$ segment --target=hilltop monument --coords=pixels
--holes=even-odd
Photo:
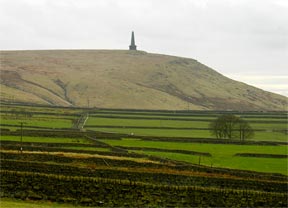
[[[135,44],[134,31],[132,31],[131,42],[130,47],[129,45],[129,50],[137,50],[137,46]]]

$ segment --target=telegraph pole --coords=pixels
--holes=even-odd
[[[24,122],[20,122],[21,126],[21,132],[20,145],[20,151],[22,155],[23,147],[23,126]]]

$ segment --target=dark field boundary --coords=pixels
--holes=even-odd
[[[193,112],[179,112],[177,111],[173,113],[162,113],[154,112],[156,113],[147,112],[149,113],[136,112],[108,111],[96,111],[91,113],[90,112],[90,116],[98,116],[94,114],[110,115],[116,114],[115,115],[115,116],[120,115],[124,115],[149,116],[154,116],[173,117],[194,117],[192,116],[199,117],[209,117],[212,119],[211,117],[216,117],[224,113],[218,113],[212,114],[214,113],[200,112],[196,113],[192,111]],[[265,118],[270,119],[268,118],[277,119],[287,119],[287,115],[283,114],[275,115],[262,115],[261,113],[257,114],[247,115],[244,113],[239,113],[239,112],[235,114],[238,115],[240,115],[241,118]],[[226,114],[229,114],[227,111]]]
[[[50,153],[48,152],[55,152],[76,153],[92,154],[107,156],[125,157],[136,158],[147,158],[148,156],[143,154],[133,153],[128,152],[126,149],[115,147],[108,145],[104,146],[104,145],[93,145],[88,146],[89,147],[101,148],[105,148],[110,149],[110,151],[88,150],[74,149],[64,148],[68,146],[68,144],[61,147],[61,144],[57,143],[46,143],[26,142],[20,143],[22,142],[10,141],[1,141],[0,144],[0,148],[3,150],[14,150],[20,152],[20,147],[22,147],[24,152],[25,151],[44,152],[48,154]],[[78,147],[87,147],[83,145],[70,143],[69,146]],[[37,160],[37,158],[34,159]]]
[[[197,121],[210,122],[214,119],[202,119],[184,118],[177,118],[169,117],[171,118],[155,117],[148,117],[130,116],[118,116],[106,115],[108,116],[100,115],[89,115],[89,117],[96,118],[105,118],[122,119],[140,120],[168,120],[185,121]],[[287,121],[278,121],[260,120],[249,120],[250,123],[287,123]]]
[[[183,171],[187,170],[190,171],[201,172],[209,174],[220,174],[228,176],[233,176],[245,178],[251,180],[265,180],[286,181],[288,180],[287,176],[281,174],[273,173],[266,173],[253,171],[233,169],[212,167],[208,166],[192,164],[190,163],[171,160],[155,156],[142,155],[137,153],[129,153],[107,152],[95,152],[91,154],[114,156],[119,156],[139,158],[147,158],[152,161],[157,161],[161,164],[145,163],[134,162],[130,160],[125,160],[117,161],[108,159],[102,160],[101,158],[95,159],[88,159],[87,161],[94,162],[90,165],[98,165],[96,164],[107,166],[132,167],[150,167],[163,167],[163,165],[167,168],[174,169],[179,171]],[[33,158],[38,162],[45,161],[64,162],[71,161],[71,158],[65,159],[67,157],[59,155],[56,158],[55,155],[50,156],[48,152],[46,154],[41,154],[41,156],[37,157],[38,153],[31,155],[26,155],[25,151],[21,156],[21,153],[1,152],[1,159],[12,159],[12,161],[4,160],[1,163],[2,167],[4,167],[4,161],[7,166],[8,170],[24,170],[31,171],[29,164],[39,165],[43,168],[45,166],[47,171],[51,170],[46,168],[48,164],[37,163],[23,163],[25,161],[22,161],[23,167],[23,168],[16,169],[15,163],[13,166],[13,161],[19,159],[22,160],[26,158]],[[39,151],[39,149],[35,149],[35,151]],[[66,152],[72,152],[71,150]],[[84,169],[88,171],[90,169]],[[69,171],[67,173],[69,176]],[[49,164],[51,166],[53,164]]]
[[[206,128],[188,127],[164,127],[146,126],[129,126],[121,125],[123,126],[109,125],[85,125],[85,128],[120,128],[137,129],[161,129],[178,130],[202,130],[209,131],[212,129],[210,128]],[[268,131],[265,129],[252,129],[255,131]],[[269,130],[271,131],[275,131],[279,132],[284,131],[286,130]],[[234,130],[237,131],[239,130]]]
[[[271,207],[287,207],[287,195],[280,193],[273,193],[253,191],[234,190],[230,189],[203,188],[192,186],[181,187],[175,186],[158,186],[151,184],[137,182],[133,182],[125,180],[115,180],[87,177],[71,177],[48,174],[37,174],[29,172],[1,171],[1,193],[2,197],[38,200],[47,200],[59,202],[63,202],[94,207],[102,206],[109,207],[122,207],[126,206],[139,207],[213,207],[232,207],[236,206],[243,207],[260,207],[264,206]],[[21,186],[17,183],[21,181]]]
[[[0,105],[12,106],[31,107],[54,109],[56,108],[63,109],[80,110],[84,110],[93,113],[93,112],[98,113],[99,111],[120,112],[149,112],[153,113],[157,112],[164,113],[172,113],[170,114],[179,113],[199,113],[200,115],[204,113],[207,114],[236,114],[243,115],[241,114],[254,115],[276,115],[274,114],[281,115],[286,114],[287,116],[287,111],[234,111],[212,110],[161,110],[157,109],[153,110],[149,109],[130,109],[104,108],[96,108],[98,107],[90,108],[86,107],[68,106],[57,106],[36,104],[32,103],[16,102],[6,102],[2,100],[1,102],[0,100]]]
[[[130,138],[138,138],[145,141],[156,141],[171,142],[175,142],[194,143],[202,143],[221,144],[227,144],[246,145],[288,145],[288,142],[282,142],[262,141],[243,141],[226,139],[206,138],[198,138],[178,137],[161,137],[143,136],[136,136]]]
[[[93,136],[101,138],[119,138],[125,136],[127,136],[127,134],[117,134],[104,132],[86,131],[81,131],[74,129],[51,129],[47,130],[41,129],[37,130],[29,129],[23,129],[23,136],[30,136],[53,137],[72,138],[87,138],[87,136]],[[21,136],[21,131],[22,130],[18,129],[15,131],[11,131],[8,129],[1,129],[1,135]]]
[[[118,128],[137,129],[157,129],[162,130],[160,129],[175,130],[198,130],[208,131],[212,130],[209,128],[205,128],[189,127],[164,127],[146,126],[128,126],[106,125],[85,125],[84,129],[85,128]],[[49,127],[45,127],[29,125],[25,125],[24,127],[23,125],[23,129],[39,129],[48,130],[55,129],[67,131],[75,129],[78,129],[74,127],[68,128],[56,128],[58,127],[53,128]],[[2,130],[3,131],[9,131],[9,129],[5,128],[6,127],[10,127],[21,128],[21,125],[15,124],[0,124],[0,127],[3,127]],[[285,133],[287,131],[284,129],[273,129],[269,130],[265,129],[253,129],[254,131],[267,132],[265,131],[272,132],[281,132]]]
[[[201,176],[185,175],[161,172],[151,172],[147,171],[143,172],[129,170],[129,171],[124,170],[110,169],[108,168],[104,169],[100,167],[97,169],[59,164],[49,164],[36,162],[5,160],[1,160],[2,168],[4,170],[23,172],[30,172],[70,176],[93,177],[97,177],[116,180],[126,180],[134,182],[146,182],[161,185],[193,186],[195,185],[204,187],[223,188],[232,188],[237,190],[241,189],[272,192],[285,193],[287,192],[287,181],[282,181],[248,180],[244,178],[231,178],[215,176],[210,177],[208,176]],[[126,163],[132,165],[136,165],[135,168],[140,166],[131,161],[123,161]],[[146,164],[144,162],[143,167],[153,167],[153,164]],[[162,167],[156,164],[155,163],[154,168],[160,168]],[[114,160],[114,165],[117,165],[117,160]],[[123,165],[119,161],[118,164]],[[106,165],[103,163],[102,167]]]
[[[116,146],[116,147],[128,150],[136,150],[149,151],[164,152],[179,153],[191,155],[204,156],[209,157],[213,156],[209,153],[203,152],[192,151],[186,150],[177,150],[169,149],[153,148],[137,147],[130,147]]]
[[[65,117],[69,116],[73,116],[77,117],[82,115],[81,114],[75,113],[57,113],[47,112],[31,111],[17,111],[9,110],[11,111],[4,110],[0,110],[0,113],[7,114],[9,114],[18,115],[16,114],[25,115],[23,116],[28,115],[26,116],[33,115],[48,115],[57,116],[56,118],[60,116],[61,119],[61,116],[65,116]]]
[[[133,136],[129,134],[122,134],[106,132],[95,131],[89,130],[84,132],[75,130],[74,131],[70,129],[66,130],[55,130],[57,129],[51,130],[31,130],[23,129],[23,136],[33,136],[50,137],[83,138],[92,137],[98,139],[116,139],[129,138],[145,140],[150,141],[159,141],[174,142],[201,143],[224,144],[228,144],[251,145],[288,145],[288,142],[283,142],[261,141],[250,141],[248,140],[244,141],[225,139],[208,138],[182,137],[166,137],[144,136]],[[19,136],[20,140],[21,130],[11,131],[8,129],[1,129],[1,135],[14,136]]]
[[[128,134],[126,135],[122,135],[118,137],[108,137],[104,139],[116,139],[120,140],[123,138],[139,139],[145,141],[152,141],[169,142],[173,142],[192,143],[202,143],[221,144],[226,144],[245,145],[267,145],[271,146],[284,145],[288,145],[288,142],[278,142],[266,141],[248,141],[250,140],[243,141],[227,139],[206,138],[186,137],[171,137],[143,136],[132,136]]]
[[[288,155],[272,154],[268,154],[252,153],[238,153],[236,154],[235,155],[235,156],[246,157],[252,157],[267,158],[288,158]]]
[[[56,148],[63,147],[69,147],[73,146],[74,147],[87,147],[104,148],[110,148],[111,146],[107,144],[103,143],[104,144],[97,144],[93,143],[89,144],[81,143],[61,143],[39,142],[27,142],[23,141],[22,144],[26,145],[27,146],[44,147],[58,147]],[[16,145],[20,145],[21,143],[20,141],[8,141],[2,140],[0,143],[2,145],[12,145],[10,146]]]
[[[28,125],[24,125],[23,128],[24,129],[30,128],[37,129],[45,129],[49,130],[53,129],[66,130],[70,130],[73,128],[55,128],[47,127],[35,126],[31,125],[33,126]],[[1,127],[12,127],[21,128],[21,125],[15,124],[0,124]],[[8,130],[10,129],[5,129]]]

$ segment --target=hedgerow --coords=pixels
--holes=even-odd
[[[70,203],[81,205],[90,206],[121,207],[125,206],[136,207],[149,207],[153,206],[162,207],[251,207],[287,207],[287,202],[288,198],[286,193],[280,193],[239,190],[211,188],[202,188],[194,186],[169,186],[146,184],[148,183],[133,182],[125,180],[114,180],[85,177],[75,177],[59,176],[48,174],[23,173],[6,171],[1,171],[1,196],[5,197],[14,198],[38,200],[45,200]]]

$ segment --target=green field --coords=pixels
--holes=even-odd
[[[78,138],[63,138],[45,137],[44,137],[26,136],[23,136],[22,141],[23,142],[33,142],[50,143],[65,143],[90,144],[91,142],[84,139]],[[15,141],[20,142],[21,138],[20,136],[11,136],[1,135],[0,140],[5,141]]]
[[[133,119],[133,116],[129,116],[131,117],[130,119],[116,118],[109,118],[93,117],[89,117],[88,122],[87,120],[86,125],[100,125],[115,126],[113,125],[122,126],[135,126],[135,127],[139,126],[160,127],[174,127],[201,128],[208,128],[209,126],[209,122],[207,121],[201,121],[169,120],[154,119],[153,120],[153,116],[146,117],[148,118],[152,118],[152,119]],[[251,123],[251,126],[256,129],[285,129],[287,128],[287,124],[284,119],[280,121],[284,122],[283,123],[270,123],[274,120],[266,119],[263,121],[271,122],[269,123]],[[217,117],[212,117],[211,120],[215,119]]]
[[[173,137],[184,137],[205,138],[214,138],[208,130],[190,130],[158,129],[147,129],[127,128],[87,128],[97,131],[109,132],[114,133],[119,133],[130,134],[141,136],[141,135],[146,136],[154,136]],[[283,133],[279,132],[255,132],[255,136],[250,140],[263,141],[272,141],[287,142],[287,137],[288,136]]]
[[[243,142],[238,139],[217,139],[212,136],[209,129],[209,123],[222,112],[197,111],[193,112],[161,111],[157,112],[120,110],[93,109],[54,108],[44,107],[4,106],[1,114],[1,121],[0,154],[1,158],[0,181],[1,207],[33,207],[37,208],[83,206],[102,207],[123,207],[128,206],[147,207],[233,207],[237,206],[248,207],[287,207],[287,178],[288,174],[287,123],[284,117],[287,113],[269,112],[239,112],[238,115],[246,119],[255,130],[255,137]],[[24,131],[21,131],[20,122],[24,122]],[[23,152],[16,151],[23,144]]]
[[[236,157],[226,158],[223,156],[225,159],[218,157],[200,157],[200,164],[211,167],[226,168],[245,170],[249,170],[254,171],[272,173],[280,173],[288,176],[287,167],[287,159],[263,158],[250,158],[244,157],[246,158]],[[199,164],[199,156],[183,154],[179,153],[156,152],[149,151],[134,151],[140,153],[144,153],[150,155],[162,157],[174,160],[183,161],[195,164]]]
[[[56,128],[71,128],[72,124],[71,120],[57,119],[31,119],[27,120],[29,119],[7,120],[9,119],[1,121],[1,124],[17,125],[21,125],[22,122],[24,128],[31,126],[43,127]]]
[[[203,129],[199,130],[198,128],[209,128],[210,122],[206,121],[195,121],[173,120],[165,120],[153,119],[153,116],[147,114],[146,117],[151,119],[133,119],[134,114],[131,114],[129,119],[117,118],[112,118],[90,117],[85,124],[87,129],[91,129],[91,130],[108,132],[130,134],[136,135],[151,136],[176,137],[186,137],[205,138],[209,138],[213,137],[208,129],[207,130]],[[287,128],[287,124],[284,119],[280,119],[282,123],[277,123],[279,120],[275,119],[265,118],[261,118],[259,122],[254,122],[250,123],[251,127],[256,130],[261,130],[259,131],[255,131],[255,134],[252,140],[261,141],[275,141],[288,142],[288,137],[284,132]],[[164,129],[168,127],[169,128],[195,128],[197,129]],[[268,123],[260,123],[264,121]],[[273,124],[274,119],[276,123]]]
[[[133,147],[156,148],[169,150],[187,150],[201,152],[205,152],[210,153],[213,157],[205,157],[201,156],[200,161],[201,164],[204,165],[216,167],[223,167],[237,169],[250,170],[262,172],[272,172],[288,175],[287,170],[287,159],[271,158],[260,158],[244,157],[234,156],[235,154],[240,153],[252,153],[275,154],[286,155],[288,154],[288,150],[286,145],[278,146],[270,146],[248,145],[215,144],[184,143],[168,142],[147,141],[128,139],[124,139],[120,140],[101,140],[113,146]],[[143,153],[167,158],[197,164],[199,163],[199,156],[177,153],[161,152],[153,151],[136,151],[139,153]]]

